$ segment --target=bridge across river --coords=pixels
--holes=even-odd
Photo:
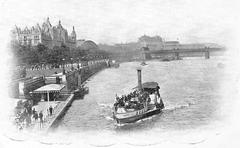
[[[198,53],[203,53],[203,54],[205,57],[205,59],[209,59],[210,58],[210,54],[211,52],[215,52],[224,51],[224,48],[204,48],[192,49],[188,49],[182,48],[180,49],[176,48],[178,49],[166,50],[144,50],[144,55],[145,59],[148,59],[145,57],[151,57],[149,58],[161,56],[163,57],[168,55],[168,56],[170,55],[174,57],[175,59],[179,60],[181,56],[181,55],[185,54],[186,55],[187,53],[187,56],[191,56],[191,54]]]

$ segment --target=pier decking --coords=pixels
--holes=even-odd
[[[43,130],[47,132],[56,124],[57,124],[57,120],[61,118],[65,113],[65,112],[67,109],[71,104],[74,98],[74,94],[71,94],[67,99],[67,100],[61,103],[60,103],[55,112],[52,116],[51,115]]]
[[[41,131],[45,132],[49,131],[50,128],[55,125],[57,120],[64,115],[65,112],[68,106],[71,105],[72,102],[74,97],[74,94],[72,94],[64,96],[67,97],[65,101],[51,101],[50,103],[46,102],[39,102],[38,105],[34,106],[34,107],[38,113],[39,112],[41,111],[43,113],[44,117],[42,126],[40,128],[40,122],[39,120],[35,121],[32,121],[32,123],[31,130],[36,131]],[[50,104],[53,108],[53,114],[50,116],[47,111],[47,110]]]
[[[56,121],[61,118],[64,114],[66,110],[72,102],[74,97],[74,94],[69,94],[71,95],[68,95],[66,100],[64,101],[53,101],[49,104],[53,106],[53,113],[50,117],[50,115],[48,115],[47,110],[49,106],[50,105],[46,102],[40,103],[36,106],[35,107],[38,112],[42,111],[44,115],[44,120],[42,125],[40,128],[40,121],[33,121],[32,124],[31,130],[33,131],[48,132],[51,128],[52,127],[57,123]]]

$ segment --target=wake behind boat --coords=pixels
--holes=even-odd
[[[127,95],[125,95],[120,97],[116,96],[116,101],[114,104],[113,113],[113,117],[116,121],[118,123],[132,123],[138,120],[160,113],[163,108],[164,108],[164,104],[160,96],[159,90],[160,88],[157,82],[147,82],[142,84],[141,81],[141,70],[139,69],[137,70],[138,76],[138,86],[134,88],[134,91]]]

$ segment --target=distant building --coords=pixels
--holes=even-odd
[[[16,26],[15,27],[12,31],[12,35],[13,39],[17,41],[22,45],[28,45],[35,46],[39,44],[40,43],[50,48],[54,47],[55,46],[61,46],[61,44],[65,44],[67,46],[71,48],[75,48],[76,46],[76,40],[77,36],[74,27],[70,35],[69,36],[67,30],[63,28],[63,27],[60,20],[57,26],[52,26],[49,20],[49,18],[47,18],[45,22],[44,21],[41,27],[38,23],[36,26],[32,26],[31,28],[26,27],[23,29],[20,28]]]
[[[151,56],[150,51],[148,47],[143,47],[140,49],[142,53],[142,60],[147,60],[151,59]]]
[[[82,39],[81,40],[77,40],[77,47],[79,47],[84,50],[94,50],[99,49],[98,45],[94,42],[90,40],[86,40]]]
[[[166,45],[172,46],[176,46],[180,44],[179,41],[168,41],[164,42],[165,44]]]
[[[179,41],[167,41],[165,42],[164,43],[164,50],[170,50],[179,48],[180,45]]]
[[[158,36],[153,36],[153,37],[145,35],[141,36],[138,40],[138,43],[140,43],[142,47],[146,47],[146,46],[150,48],[152,50],[162,49],[163,47],[163,41],[162,37]]]
[[[85,41],[85,39],[80,39],[76,41],[76,47],[81,47],[81,46]]]
[[[200,44],[201,43],[194,43],[196,44],[193,43],[191,44],[181,44],[179,48],[182,49],[202,49],[206,47],[207,47],[204,43]]]

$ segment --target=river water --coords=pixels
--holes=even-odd
[[[152,135],[154,133],[166,133],[174,131],[183,131],[200,129],[210,125],[214,127],[217,123],[221,123],[221,117],[219,114],[221,106],[221,102],[223,98],[221,94],[221,84],[225,76],[225,64],[226,60],[222,57],[211,57],[211,59],[206,60],[203,58],[187,58],[183,60],[167,62],[161,62],[157,60],[147,61],[147,66],[140,66],[139,62],[134,62],[122,63],[119,68],[105,69],[89,79],[86,84],[89,88],[89,94],[85,95],[84,99],[78,99],[74,101],[60,122],[60,123],[56,130],[59,131],[66,131],[70,133],[98,133],[103,131],[113,136],[120,135],[134,135],[137,133],[148,135]],[[136,68],[142,67],[142,82],[155,81],[159,83],[161,95],[165,104],[165,108],[161,114],[153,116],[133,124],[118,126],[112,118],[112,112],[111,108],[116,94],[120,95],[130,92],[132,88],[137,85],[137,73]]]

